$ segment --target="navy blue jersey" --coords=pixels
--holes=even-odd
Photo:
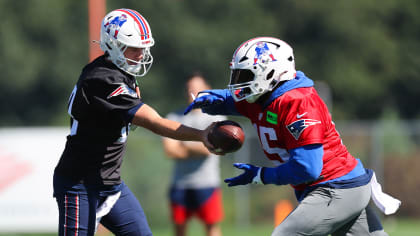
[[[130,123],[134,114],[142,104],[134,77],[125,73],[119,69],[104,56],[102,56],[85,66],[74,89],[69,98],[68,112],[71,118],[70,126],[71,130],[68,136],[65,149],[55,170],[55,174],[77,181],[90,184],[108,185],[121,184],[120,168],[125,149]]]

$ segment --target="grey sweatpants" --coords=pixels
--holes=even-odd
[[[273,231],[272,236],[293,236],[297,235],[312,236],[325,236],[329,235],[336,236],[387,236],[378,218],[372,209],[368,206],[371,196],[371,189],[370,184],[360,187],[345,189],[335,189],[323,187],[319,187],[306,196],[292,213],[279,225]]]

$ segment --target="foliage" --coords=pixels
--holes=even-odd
[[[414,0],[395,1],[389,0],[361,1],[329,0],[318,2],[308,0],[296,1],[287,0],[283,1],[267,0],[261,1],[239,0],[235,1],[193,0],[163,0],[159,1],[107,0],[107,10],[123,7],[136,9],[146,17],[151,25],[157,44],[152,50],[155,60],[153,68],[146,77],[140,79],[142,94],[145,101],[162,113],[168,113],[174,105],[182,105],[182,87],[186,76],[196,70],[202,71],[210,80],[213,87],[224,88],[228,82],[229,72],[228,63],[235,48],[242,42],[252,37],[263,35],[279,37],[292,45],[295,51],[297,67],[315,80],[326,82],[331,88],[334,105],[333,115],[338,119],[377,119],[388,106],[394,108],[403,119],[419,118],[420,110],[412,108],[412,103],[419,100],[420,49],[417,45],[420,37],[420,20],[417,13],[420,9],[420,4]],[[0,82],[0,93],[1,125],[66,125],[66,106],[67,98],[84,64],[88,63],[87,1],[55,0],[1,0],[0,11],[4,20],[0,23],[3,30],[0,36],[0,49],[2,78]]]
[[[0,35],[1,59],[0,68],[2,75],[0,82],[0,108],[2,112],[0,124],[7,125],[46,125],[51,124],[57,115],[64,112],[67,98],[78,75],[87,57],[87,11],[86,4],[81,1],[47,1],[25,0],[23,1],[0,1],[0,7],[1,15],[6,18],[1,22],[3,30]]]

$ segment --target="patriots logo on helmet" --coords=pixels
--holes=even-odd
[[[121,83],[120,86],[108,95],[107,99],[111,99],[109,98],[121,95],[128,95],[132,97],[137,98],[139,97],[135,90],[131,89],[128,85]]]
[[[311,119],[303,119],[295,121],[294,122],[286,126],[289,131],[296,140],[298,140],[303,131],[308,127],[314,125],[322,123],[320,122],[322,121]]]
[[[270,50],[266,42],[258,42],[257,41],[255,50],[256,54],[254,58],[254,63],[253,65],[257,64],[258,60],[259,60],[264,63],[268,62],[271,58],[271,61],[276,61],[276,60]]]
[[[115,30],[114,31],[113,37],[116,38],[119,32],[120,27],[127,21],[127,16],[124,14],[120,15],[122,16],[118,16],[113,19],[105,24],[104,27],[106,28],[106,32],[109,33],[110,33],[111,30]]]

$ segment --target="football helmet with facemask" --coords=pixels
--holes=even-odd
[[[153,58],[150,51],[150,47],[154,46],[154,41],[149,24],[143,16],[136,11],[129,9],[117,9],[107,14],[102,21],[100,39],[100,48],[109,55],[109,59],[118,67],[129,74],[135,76],[144,76],[149,70],[153,62]],[[143,57],[139,62],[125,57],[124,53],[127,47],[139,48],[143,49]]]
[[[245,99],[251,103],[255,102],[260,96],[272,90],[277,86],[279,82],[294,79],[296,74],[293,50],[289,45],[280,39],[269,37],[258,37],[249,40],[241,44],[236,50],[230,63],[231,75],[230,81],[228,88],[235,101],[240,101]]]

